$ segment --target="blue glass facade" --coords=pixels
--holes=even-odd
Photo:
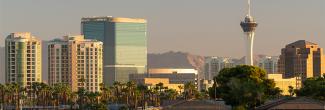
[[[112,85],[114,81],[125,82],[129,81],[129,74],[141,74],[146,73],[147,61],[147,44],[146,27],[147,27],[145,22],[128,22],[130,21],[124,22],[123,21],[115,22],[110,20],[98,21],[94,20],[88,20],[82,22],[82,31],[87,39],[96,39],[104,42],[104,60],[103,58],[104,66],[104,83],[108,85]]]

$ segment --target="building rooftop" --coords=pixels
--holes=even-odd
[[[65,36],[61,37],[63,38],[57,38],[50,41],[50,43],[53,42],[51,43],[55,42],[57,43],[60,42],[73,41],[88,42],[97,42],[102,44],[102,42],[95,39],[86,39],[85,40],[84,35],[67,35]]]
[[[126,18],[120,17],[104,16],[95,16],[91,17],[83,17],[81,20],[81,22],[96,21],[100,21],[115,22],[119,22],[134,23],[144,23],[148,22],[144,19],[140,18]]]
[[[162,74],[160,73],[167,74],[179,74],[177,73],[184,74],[189,74],[187,73],[194,74],[192,73],[197,74],[198,74],[198,71],[194,69],[187,69],[181,68],[183,69],[179,68],[151,68],[150,70],[149,68],[149,73],[152,74]]]
[[[324,109],[325,105],[325,102],[306,97],[296,97],[294,98],[286,98],[278,100],[268,103],[265,104],[256,108],[256,110],[286,110],[297,110],[301,109],[305,110],[314,109],[320,110]]]
[[[9,40],[16,40],[23,41],[28,39],[29,40],[35,40],[39,41],[39,39],[35,38],[37,37],[32,36],[30,32],[13,32],[15,33],[10,33],[12,34],[8,35],[6,39]]]
[[[308,45],[316,45],[318,44],[314,43],[304,40],[299,40],[297,41],[287,45],[288,46],[302,47],[304,47]]]

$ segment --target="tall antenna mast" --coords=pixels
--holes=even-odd
[[[250,6],[250,1],[252,0],[248,0],[248,16],[252,15],[249,13],[251,13]]]

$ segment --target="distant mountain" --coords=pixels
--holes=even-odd
[[[153,53],[148,54],[148,67],[151,68],[190,68],[197,69],[199,72],[199,78],[202,78],[203,76],[204,62],[205,56],[195,55],[189,53],[183,52],[177,52],[169,51],[171,52],[161,53],[157,54]],[[254,64],[257,65],[258,60],[259,60],[267,55],[254,55]],[[236,64],[245,64],[245,57],[243,57],[239,59],[233,59]]]
[[[196,69],[199,71],[199,75],[202,72],[204,64],[204,56],[194,55],[189,53],[181,52],[177,52],[169,51],[171,52],[161,53],[157,54],[153,53],[148,54],[148,67],[151,68],[191,68]]]
[[[253,58],[253,64],[257,66],[258,61],[262,58],[268,56],[266,55],[254,55]],[[239,59],[235,59],[236,64],[245,64],[245,60],[246,56],[243,57]]]
[[[1,84],[5,83],[5,47],[0,47],[0,83],[3,83]]]

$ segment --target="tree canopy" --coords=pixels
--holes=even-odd
[[[303,85],[301,89],[296,91],[298,96],[304,96],[313,97],[313,98],[321,100],[325,100],[325,74],[323,74],[323,77],[319,77],[307,78],[304,82],[303,80]]]
[[[217,85],[213,85],[215,86],[210,89],[210,94],[214,94],[215,90],[213,89],[216,88],[217,97],[221,98],[225,101],[227,105],[230,105],[234,107],[234,109],[251,109],[264,103],[266,99],[276,95],[280,94],[280,92],[279,88],[275,88],[275,84],[273,80],[271,80],[267,79],[266,74],[264,70],[257,67],[245,65],[241,65],[233,68],[225,68],[220,71],[218,75],[219,76],[214,77],[214,81],[215,81]]]

